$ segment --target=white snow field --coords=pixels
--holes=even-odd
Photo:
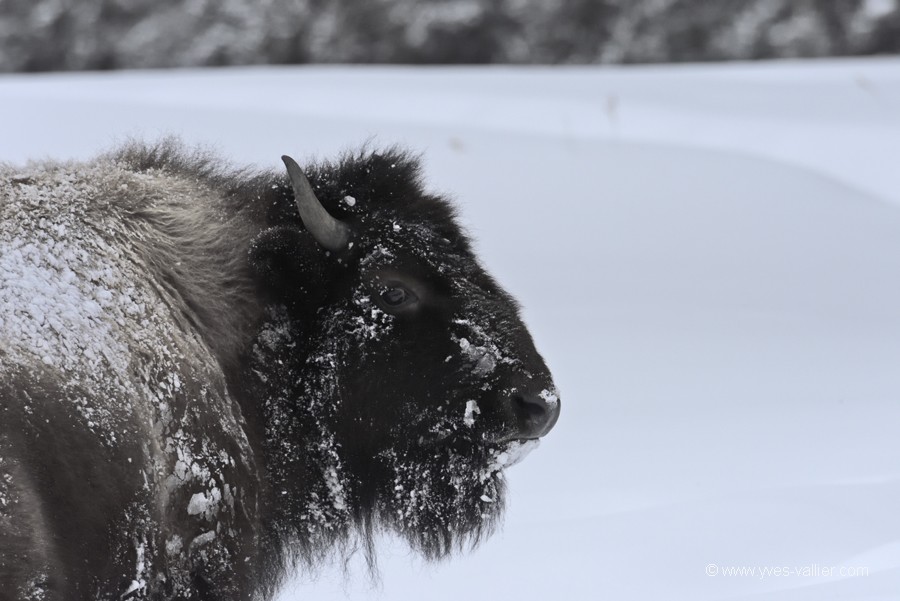
[[[285,591],[280,599],[478,600],[896,600],[900,594],[900,59],[736,65],[620,68],[281,68],[0,77],[0,160],[19,162],[38,157],[87,157],[131,135],[154,137],[168,132],[213,145],[235,161],[278,167],[281,154],[328,156],[362,142],[404,144],[423,151],[429,183],[457,198],[486,264],[523,303],[527,320],[562,392],[563,410],[558,426],[524,462],[509,471],[510,505],[504,530],[475,552],[436,566],[425,565],[396,543],[383,544],[380,583],[373,585],[356,565],[346,581],[338,565]]]

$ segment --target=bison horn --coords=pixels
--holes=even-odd
[[[326,249],[333,252],[339,252],[347,248],[350,240],[351,230],[346,224],[329,214],[315,195],[309,182],[299,166],[291,157],[285,155],[281,157],[285,164],[294,192],[296,202],[302,221],[306,228],[319,244]]]

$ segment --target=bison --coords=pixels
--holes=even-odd
[[[396,532],[425,557],[433,560],[478,543],[495,528],[504,506],[504,469],[531,449],[558,419],[560,404],[551,376],[522,321],[515,300],[481,267],[447,200],[423,189],[418,158],[400,149],[358,151],[305,168],[284,156],[287,173],[232,169],[210,153],[169,140],[154,144],[134,142],[85,163],[35,163],[23,168],[0,166],[0,600],[227,600],[271,598],[292,568],[361,552],[374,563],[373,539],[381,532]]]

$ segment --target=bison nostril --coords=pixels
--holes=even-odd
[[[516,395],[513,399],[513,403],[517,411],[530,418],[537,419],[543,416],[548,412],[543,401],[539,400],[537,402],[526,400],[526,398],[520,395]]]
[[[559,403],[555,398],[553,403],[540,394],[525,394],[516,394],[511,397],[511,407],[518,423],[518,435],[524,438],[538,438],[547,433],[556,423],[559,413]]]

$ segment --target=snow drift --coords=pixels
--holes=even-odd
[[[888,599],[900,585],[900,438],[900,208],[900,110],[900,61],[890,60],[613,69],[262,69],[6,77],[0,81],[0,159],[20,163],[33,156],[86,157],[128,135],[152,137],[165,132],[212,144],[236,160],[274,166],[283,152],[324,156],[367,139],[421,148],[432,185],[456,195],[488,266],[525,305],[525,316],[568,404],[557,429],[528,460],[510,471],[510,504],[505,530],[474,553],[437,568],[421,567],[385,540],[379,589],[360,576],[344,584],[339,566],[284,593],[282,599],[323,598],[445,599],[506,597],[520,599]]]

